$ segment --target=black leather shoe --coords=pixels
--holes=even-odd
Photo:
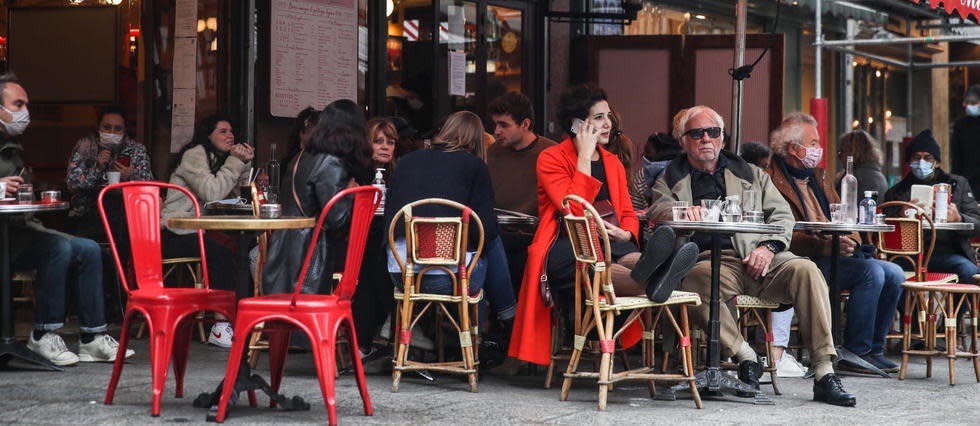
[[[671,258],[665,262],[660,267],[647,282],[646,293],[649,299],[658,303],[663,303],[670,297],[671,293],[679,287],[682,280],[696,263],[698,255],[698,246],[692,242],[687,242],[672,254]]]
[[[660,226],[655,229],[646,243],[644,251],[631,272],[631,277],[638,283],[647,283],[657,270],[670,256],[673,250],[676,237],[672,228],[665,226]]]
[[[762,375],[762,367],[759,362],[746,360],[739,363],[738,368],[738,379],[742,382],[753,388],[756,392],[737,391],[736,396],[746,398],[754,397],[756,393],[760,390],[760,379]]]
[[[821,379],[814,381],[813,392],[813,400],[823,402],[833,405],[852,407],[856,405],[856,398],[851,394],[845,391],[839,378],[835,373],[825,374]]]
[[[871,364],[877,368],[887,373],[894,373],[899,371],[899,366],[885,357],[883,353],[873,354],[868,354],[864,355],[860,358]]]

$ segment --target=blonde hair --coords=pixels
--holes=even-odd
[[[674,118],[673,122],[674,126],[673,133],[675,138],[679,141],[681,141],[684,134],[687,122],[701,113],[707,113],[716,123],[721,129],[724,134],[724,119],[713,109],[703,105],[699,105],[690,108],[681,110]]]
[[[877,141],[867,132],[861,129],[857,129],[846,133],[841,136],[838,149],[840,158],[845,158],[848,156],[853,156],[855,165],[870,163],[881,166],[883,162],[883,154]]]
[[[440,131],[433,139],[431,143],[432,148],[447,152],[462,151],[471,153],[482,159],[486,159],[486,152],[484,140],[484,129],[482,121],[476,114],[468,111],[459,111],[450,115]]]
[[[791,143],[802,143],[804,132],[803,125],[810,125],[816,128],[818,123],[813,116],[802,112],[794,112],[785,116],[778,127],[770,134],[770,148],[774,155],[784,156],[786,153],[786,147]]]

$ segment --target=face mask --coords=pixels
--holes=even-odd
[[[7,134],[11,136],[19,136],[24,132],[30,122],[29,110],[25,108],[17,112],[13,112],[0,105],[0,109],[9,113],[12,117],[11,121],[7,122],[0,120]]]
[[[973,117],[975,117],[980,116],[980,104],[969,104],[971,105],[966,105],[965,110],[967,115]]]
[[[910,162],[910,167],[913,174],[917,179],[923,180],[927,178],[932,174],[934,169],[934,165],[928,161],[922,160],[917,161]]]
[[[809,168],[813,168],[817,166],[822,158],[823,154],[823,148],[819,147],[804,147],[806,152],[803,158],[798,159],[803,163],[804,167]]]
[[[123,134],[108,133],[104,132],[99,132],[100,141],[101,143],[109,146],[113,146],[117,145],[122,142]]]

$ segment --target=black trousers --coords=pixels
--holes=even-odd
[[[368,235],[356,290],[352,302],[353,316],[359,348],[366,349],[370,348],[374,339],[394,309],[393,286],[390,276],[387,270],[387,255],[385,250],[387,246],[386,235],[383,219],[377,218],[372,222]]]

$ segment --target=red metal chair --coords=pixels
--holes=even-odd
[[[264,332],[269,338],[270,387],[277,392],[281,383],[291,332],[300,329],[308,335],[313,346],[313,355],[323,396],[331,425],[337,424],[335,401],[335,347],[338,330],[342,326],[346,327],[350,341],[349,348],[366,416],[373,414],[363,369],[358,352],[350,302],[356,287],[370,223],[380,202],[380,190],[369,185],[343,190],[332,198],[321,212],[293,293],[267,295],[243,299],[239,303],[235,326],[235,336],[247,336],[257,324],[265,322]],[[354,194],[353,208],[344,273],[333,274],[340,281],[333,295],[300,294],[301,289],[325,219],[328,213],[341,198]],[[221,423],[227,415],[227,407],[248,339],[235,338],[230,354],[216,420]]]
[[[176,383],[175,397],[183,397],[183,381],[187,363],[189,346],[196,313],[200,311],[214,311],[235,318],[235,292],[210,289],[202,230],[198,234],[203,283],[203,288],[165,288],[163,284],[163,268],[161,250],[160,201],[160,188],[181,192],[193,202],[195,216],[200,216],[199,204],[191,192],[180,186],[157,182],[136,182],[109,185],[100,192],[98,200],[99,211],[122,284],[128,295],[116,359],[104,402],[112,405],[128,343],[129,329],[134,312],[141,313],[149,326],[153,398],[151,416],[159,416],[161,400],[169,364],[172,356]],[[107,192],[115,189],[122,191],[133,265],[134,287],[128,282],[106,214],[103,198]]]

